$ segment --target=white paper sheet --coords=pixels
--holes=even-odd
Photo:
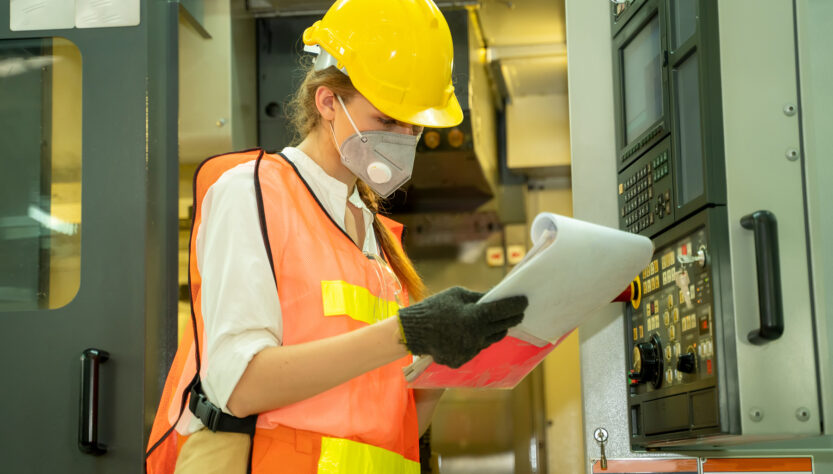
[[[481,303],[523,293],[529,300],[524,321],[509,332],[515,337],[540,346],[547,342],[554,342],[564,334],[578,326],[588,317],[617,297],[649,263],[653,253],[652,241],[645,237],[551,213],[541,213],[534,219],[531,231],[533,247],[524,259],[497,285],[482,298]]]

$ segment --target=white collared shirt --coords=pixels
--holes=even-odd
[[[260,229],[254,184],[254,161],[237,166],[227,171],[207,190],[202,203],[202,222],[197,230],[196,245],[197,266],[202,278],[201,302],[205,331],[204,365],[209,368],[202,381],[204,392],[210,401],[228,413],[227,401],[252,357],[263,349],[280,345],[283,337],[281,307]],[[344,230],[348,186],[330,176],[313,160],[299,149],[287,146],[282,152],[295,166],[315,196],[336,224]],[[362,251],[369,254],[379,254],[373,227],[373,215],[360,198],[355,186],[349,202],[363,210],[365,234]],[[203,425],[194,417],[189,426],[189,432],[195,431]]]

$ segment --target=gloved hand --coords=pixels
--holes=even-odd
[[[482,350],[506,336],[508,329],[520,323],[524,317],[523,313],[528,304],[526,296],[516,296],[481,304],[476,304],[483,294],[458,287],[452,287],[411,306],[400,309],[399,314],[405,344],[411,353],[419,355],[431,355],[435,361],[453,368],[458,368],[473,358]]]

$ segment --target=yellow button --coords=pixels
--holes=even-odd
[[[638,330],[635,326],[633,329],[633,338],[635,342],[638,338]]]
[[[640,338],[644,337],[644,329],[643,325],[640,325],[639,328],[639,336]]]

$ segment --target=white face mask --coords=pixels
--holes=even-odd
[[[416,148],[420,135],[416,136],[384,131],[359,131],[346,108],[342,99],[336,96],[356,133],[347,138],[338,148],[333,126],[331,121],[331,131],[343,164],[374,191],[382,197],[386,198],[410,179],[414,164]]]

